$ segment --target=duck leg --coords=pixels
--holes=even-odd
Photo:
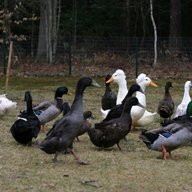
[[[77,136],[76,139],[79,143],[80,141],[78,137]]]
[[[167,150],[163,144],[162,146],[162,159],[165,160],[168,158],[166,156]]]
[[[54,157],[53,156],[53,161],[54,163],[57,162],[57,157],[59,152],[57,150]]]
[[[119,144],[119,141],[117,144],[117,148],[118,147],[120,151],[122,150]]]
[[[73,149],[70,149],[70,153],[74,156],[74,158],[77,162],[78,163],[82,165],[87,165],[88,163],[87,162],[80,159],[75,153]]]

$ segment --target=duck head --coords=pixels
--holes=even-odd
[[[81,77],[83,78],[79,79],[77,86],[77,87],[81,85],[84,87],[93,86],[100,87],[100,85],[93,79],[89,77]]]
[[[172,84],[172,82],[168,81],[170,82],[166,82],[165,89],[168,89],[173,87]]]
[[[184,88],[186,89],[190,89],[192,84],[191,85],[191,81],[186,81]]]
[[[55,98],[60,97],[61,97],[65,94],[70,94],[68,92],[68,88],[66,87],[58,87],[55,92]]]
[[[118,85],[122,80],[126,80],[126,76],[123,70],[120,69],[116,70],[116,71],[111,77],[108,81],[105,82],[107,83],[116,82]]]
[[[152,86],[157,87],[157,86],[149,77],[148,78],[146,74],[142,73],[137,77],[136,81],[138,85],[139,83],[140,86],[143,90],[144,91],[147,86]]]

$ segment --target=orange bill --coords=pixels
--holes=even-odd
[[[105,82],[107,83],[111,83],[113,80],[112,76],[108,81]]]
[[[158,87],[152,80],[149,85],[151,86]]]

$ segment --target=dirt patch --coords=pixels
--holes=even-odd
[[[103,59],[97,56],[97,57],[90,60],[85,60],[75,59],[72,63],[71,71],[71,75],[76,76],[88,75],[93,76],[104,76],[107,74],[112,74],[116,69],[120,69],[124,70],[127,75],[129,79],[135,78],[136,74],[136,63],[134,59],[126,58],[122,59],[121,57],[116,57],[112,55],[111,57],[103,57]],[[161,62],[157,63],[157,67],[152,67],[151,63],[146,61],[140,61],[137,67],[138,69],[138,74],[142,72],[150,75],[153,79],[158,78],[162,78],[185,79],[190,79],[191,77],[192,63],[190,62],[185,63],[177,61]],[[17,63],[11,66],[11,74],[18,76],[52,76],[59,75],[57,76],[69,75],[69,68],[68,63],[48,64],[42,64],[28,61],[24,62],[17,64]]]

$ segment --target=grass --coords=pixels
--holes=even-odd
[[[158,191],[162,192],[181,191],[192,191],[192,149],[190,145],[175,151],[172,154],[178,158],[174,160],[169,159],[165,161],[160,159],[160,153],[148,150],[144,144],[138,138],[139,130],[129,133],[129,142],[121,141],[122,152],[118,150],[117,145],[107,150],[100,150],[93,145],[86,134],[80,137],[80,142],[74,142],[74,148],[78,155],[84,160],[88,161],[90,165],[82,166],[76,163],[71,155],[59,155],[57,164],[52,162],[52,156],[45,153],[34,146],[30,147],[19,145],[12,137],[9,130],[20,110],[26,109],[23,101],[24,93],[27,89],[31,91],[34,103],[37,103],[45,99],[52,100],[57,86],[67,86],[72,94],[72,96],[64,96],[64,100],[71,103],[74,95],[74,91],[78,77],[39,77],[17,78],[11,77],[9,83],[8,97],[13,100],[18,102],[18,108],[14,110],[8,115],[0,120],[1,129],[0,140],[0,181],[1,191],[19,192],[30,191],[34,192],[49,191],[65,192],[70,191],[76,191],[80,192],[89,191],[106,191],[110,192],[121,191]],[[100,102],[104,89],[102,78],[96,78],[97,82],[103,87],[99,88],[87,88],[84,95],[84,106],[85,110],[91,110],[95,117],[93,124],[101,120],[100,107]],[[155,80],[159,87],[155,88],[148,87],[146,92],[147,100],[147,109],[150,111],[155,111],[159,100],[163,97],[165,80]],[[185,80],[173,81],[172,95],[176,105],[180,102],[183,95],[183,87]],[[4,78],[0,76],[1,93],[4,93]],[[159,126],[158,120],[145,128],[149,129]],[[45,137],[45,133],[40,132],[38,139],[41,140]],[[54,120],[47,125],[50,129]],[[113,90],[117,90],[116,85],[112,85]],[[128,82],[129,85],[134,82]]]

